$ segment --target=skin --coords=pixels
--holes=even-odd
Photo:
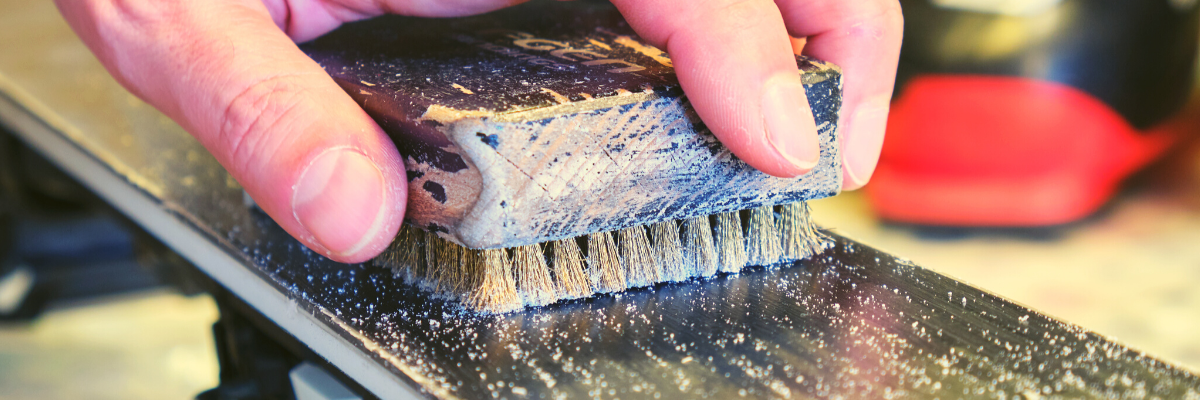
[[[432,17],[451,17],[481,13],[521,2],[503,0],[55,0],[63,16],[114,77],[130,91],[169,116],[199,140],[278,224],[311,249],[343,262],[363,262],[380,253],[390,243],[402,222],[407,191],[402,159],[389,138],[318,65],[299,50],[296,43],[311,40],[345,23],[387,13]],[[643,39],[671,54],[682,86],[702,119],[735,155],[765,173],[782,177],[801,176],[815,165],[818,153],[816,130],[793,58],[798,52],[841,65],[845,80],[842,127],[845,189],[854,190],[865,184],[873,172],[881,146],[900,48],[903,23],[898,0],[613,0]]]

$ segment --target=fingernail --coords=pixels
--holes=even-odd
[[[876,168],[884,137],[890,105],[889,97],[866,100],[857,107],[854,115],[847,122],[846,133],[845,170],[849,181],[852,185],[846,189],[850,190],[860,188],[868,182]]]
[[[319,154],[302,172],[294,189],[292,208],[295,216],[320,245],[336,255],[351,255],[359,251],[370,242],[383,225],[384,209],[384,179],[381,171],[373,162],[360,152],[347,148],[334,148]]]
[[[781,73],[773,76],[767,80],[764,92],[762,111],[764,115],[767,141],[781,157],[791,165],[796,175],[804,173],[816,166],[820,156],[819,145],[815,132],[815,124],[800,76],[796,73]]]

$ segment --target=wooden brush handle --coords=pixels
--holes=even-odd
[[[680,90],[669,59],[660,51],[642,43],[611,6],[574,2],[534,2],[478,17],[449,20],[385,17],[346,26],[302,47],[393,136],[406,162],[409,177],[408,222],[472,249],[512,247],[656,222],[836,195],[840,188],[841,168],[836,132],[841,101],[841,71],[835,66],[803,57],[797,58],[819,133],[821,160],[810,173],[795,179],[776,178],[760,172],[733,156],[701,122]]]

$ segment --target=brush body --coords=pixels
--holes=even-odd
[[[825,197],[839,192],[841,178],[836,131],[841,100],[841,75],[838,67],[801,57],[797,58],[820,135],[821,160],[813,171],[798,179],[775,178],[758,171],[733,156],[698,119],[680,89],[668,56],[640,41],[612,6],[577,2],[533,2],[477,17],[450,20],[387,17],[351,24],[302,47],[393,136],[405,159],[410,188],[406,221],[446,240],[473,249],[510,248],[610,231],[633,242],[649,234],[621,229]],[[654,275],[628,277],[640,282],[657,279]],[[648,271],[678,277],[678,270]]]

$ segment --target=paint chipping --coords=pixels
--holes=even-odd
[[[496,113],[481,108],[477,110],[459,110],[436,104],[430,106],[422,116],[417,121],[433,121],[445,125],[464,119],[471,118],[479,118],[492,116]]]
[[[475,134],[485,144],[494,149],[498,149],[499,143],[499,136],[495,134],[488,135],[481,132]]]
[[[445,188],[441,184],[431,181],[426,181],[422,187],[427,192],[428,192],[433,199],[441,203],[445,203],[448,199]]]
[[[452,87],[457,89],[463,93],[466,94],[471,95],[475,94],[474,92],[467,88],[457,83],[455,83],[451,85]]]
[[[567,104],[571,102],[569,98],[559,93],[547,88],[542,88],[542,92],[550,94],[559,104]]]

